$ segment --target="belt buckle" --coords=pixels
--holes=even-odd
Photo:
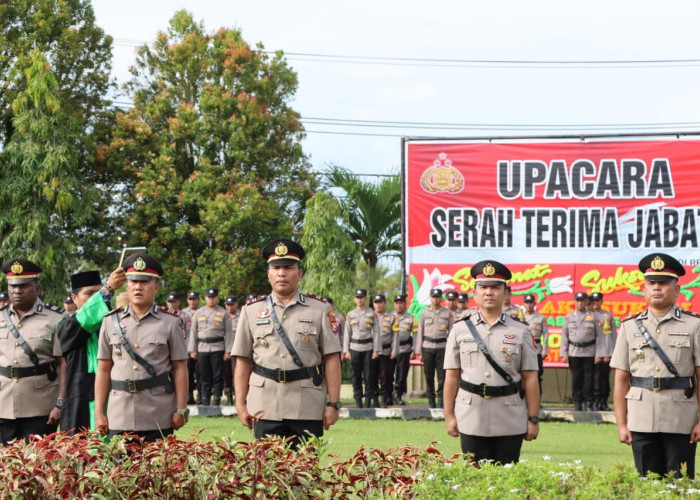
[[[137,380],[127,380],[126,382],[127,384],[128,392],[133,393],[137,393],[139,392],[136,385]]]
[[[653,377],[652,380],[652,388],[654,392],[659,392],[661,387],[661,379],[658,377]]]
[[[486,394],[486,390],[488,386],[486,384],[482,383],[482,397],[487,400],[492,398],[493,397]]]
[[[280,383],[286,383],[286,371],[278,369],[277,370],[277,381]]]
[[[9,378],[12,378],[13,380],[13,381],[17,382],[18,378],[16,374],[15,373],[15,369],[17,369],[13,366],[11,366],[10,369],[10,374]]]

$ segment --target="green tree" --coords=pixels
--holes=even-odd
[[[140,47],[127,90],[133,95],[134,108],[119,115],[109,153],[110,164],[121,168],[128,198],[124,198],[117,209],[123,214],[130,245],[145,244],[153,255],[161,259],[167,272],[167,288],[186,289],[218,285],[223,293],[261,293],[269,288],[260,258],[260,248],[271,239],[295,235],[301,226],[304,203],[316,187],[300,144],[304,133],[298,115],[289,105],[297,87],[297,76],[287,65],[281,52],[269,57],[260,45],[253,49],[243,39],[240,30],[223,28],[211,35],[184,10],[173,15],[166,32],[159,33],[152,47]]]
[[[331,297],[338,311],[346,312],[354,307],[351,292],[354,286],[355,269],[359,259],[354,241],[340,227],[341,215],[340,207],[336,199],[325,191],[320,191],[307,201],[301,243],[306,251],[303,267],[305,271],[302,287],[305,291],[325,297]]]
[[[68,274],[87,261],[95,262],[108,256],[112,233],[104,224],[108,217],[110,173],[96,167],[101,134],[108,128],[112,116],[106,96],[110,88],[111,38],[94,24],[94,14],[89,1],[73,0],[15,0],[0,4],[0,153],[0,182],[3,186],[0,198],[3,208],[0,214],[0,251],[4,257],[26,256],[37,260],[45,270],[43,297],[55,301],[66,292]]]
[[[339,198],[345,231],[355,243],[363,260],[369,268],[369,276],[368,283],[370,290],[374,290],[377,282],[377,266],[380,258],[400,255],[401,247],[401,219],[400,176],[394,175],[382,179],[379,183],[366,182],[361,180],[347,169],[333,164],[325,172],[329,187],[343,189],[345,196]]]

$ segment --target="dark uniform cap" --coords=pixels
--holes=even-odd
[[[527,294],[524,298],[524,302],[536,302],[535,296],[531,294]]]
[[[74,302],[71,296],[66,296],[63,301],[64,304],[74,304]]]
[[[218,288],[214,287],[212,287],[207,289],[206,294],[207,297],[214,297],[219,295],[219,291]]]
[[[138,252],[133,254],[132,254],[124,261],[123,266],[127,279],[135,281],[147,281],[160,278],[164,273],[163,269],[156,259],[149,255],[143,252]]]
[[[493,260],[484,260],[477,263],[472,266],[470,273],[475,280],[475,283],[483,285],[490,285],[505,284],[512,276],[511,272],[505,265]],[[510,286],[506,286],[507,290]]]
[[[639,261],[639,268],[644,274],[646,281],[669,281],[673,279],[677,279],[686,273],[683,265],[670,255],[659,253],[654,253],[646,256]]]
[[[301,245],[289,239],[279,239],[267,244],[262,251],[262,257],[269,264],[284,266],[302,262],[301,261],[305,255],[305,251]]]
[[[195,291],[190,291],[187,296],[188,299],[198,299],[199,297],[199,293]]]
[[[174,302],[181,299],[180,298],[179,294],[175,291],[173,291],[169,293],[166,300],[168,302]]]
[[[375,294],[373,298],[373,302],[386,302],[386,298],[385,295],[381,294]]]
[[[325,301],[333,306],[334,302],[332,298],[331,297],[327,297],[326,296]]]
[[[599,292],[595,292],[591,294],[590,294],[589,298],[594,301],[601,300],[603,300],[603,294]]]
[[[237,302],[237,298],[233,295],[228,295],[225,300],[225,304],[230,305],[236,304]]]
[[[5,261],[2,265],[2,272],[6,274],[9,285],[18,285],[30,282],[31,281],[37,279],[42,270],[40,266],[24,258],[16,258]]]
[[[588,300],[588,295],[584,292],[577,292],[575,295],[575,300]]]
[[[9,294],[8,296],[7,292],[0,292],[0,300],[9,300]]]
[[[71,284],[71,290],[76,291],[87,286],[91,286],[102,285],[101,277],[99,271],[95,270],[91,270],[73,274],[70,278]]]
[[[454,300],[458,298],[458,294],[456,291],[452,290],[453,291],[448,291],[446,294],[446,298],[449,300]]]
[[[467,302],[469,297],[467,293],[458,293],[458,301],[461,302]]]
[[[365,289],[356,289],[355,293],[355,297],[366,297],[367,295],[367,290]]]
[[[430,295],[432,297],[442,297],[442,290],[437,288],[433,288],[432,290],[431,288]]]
[[[396,295],[393,300],[395,302],[406,302],[406,295]]]

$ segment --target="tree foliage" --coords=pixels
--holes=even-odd
[[[332,165],[325,171],[328,187],[343,189],[345,196],[339,198],[344,230],[355,243],[363,260],[369,266],[369,276],[368,283],[371,290],[375,289],[377,281],[377,266],[380,258],[400,255],[401,247],[401,209],[400,178],[397,174],[383,179],[377,183],[363,181],[346,169],[336,165]]]
[[[125,245],[145,244],[154,256],[160,258],[167,272],[167,287],[181,290],[217,285],[223,293],[245,294],[269,289],[260,259],[260,248],[273,238],[294,236],[302,221],[304,203],[316,187],[300,145],[303,131],[298,114],[288,105],[297,88],[297,76],[287,65],[281,52],[269,57],[260,44],[254,49],[244,41],[240,30],[223,28],[211,34],[187,12],[178,10],[172,18],[166,32],[159,33],[154,43],[140,48],[127,90],[133,95],[134,108],[119,115],[109,150],[109,164],[122,170],[127,196],[118,200],[118,210],[124,214]]]
[[[110,86],[111,39],[94,25],[94,14],[88,1],[17,0],[0,4],[0,177],[3,188],[0,192],[0,252],[2,259],[23,256],[34,260],[44,268],[43,286],[45,299],[54,301],[65,294],[68,274],[76,270],[80,263],[105,253],[109,238],[94,229],[102,225],[107,208],[102,190],[94,187],[108,185],[109,176],[95,167],[99,130],[104,130],[110,116],[105,96]],[[99,247],[91,243],[102,242]]]

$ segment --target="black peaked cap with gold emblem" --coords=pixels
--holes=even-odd
[[[31,281],[37,279],[42,270],[42,268],[36,264],[24,258],[13,258],[5,261],[2,265],[2,272],[7,275],[7,280],[9,285],[18,285],[30,282]]]
[[[473,265],[470,272],[471,276],[475,279],[476,284],[485,285],[495,285],[503,283],[504,285],[512,276],[511,271],[503,264],[494,260],[483,260]]]
[[[669,281],[673,279],[677,279],[685,274],[686,272],[682,264],[672,256],[662,253],[652,253],[641,259],[639,263],[639,269],[644,275],[646,281]]]
[[[149,255],[143,252],[138,252],[130,255],[124,262],[122,267],[123,267],[127,279],[135,281],[146,281],[160,278],[164,273],[163,269],[156,259]]]
[[[305,255],[305,251],[301,245],[289,239],[277,239],[267,244],[262,251],[262,258],[269,264],[283,266],[291,265],[296,263],[300,263]]]

